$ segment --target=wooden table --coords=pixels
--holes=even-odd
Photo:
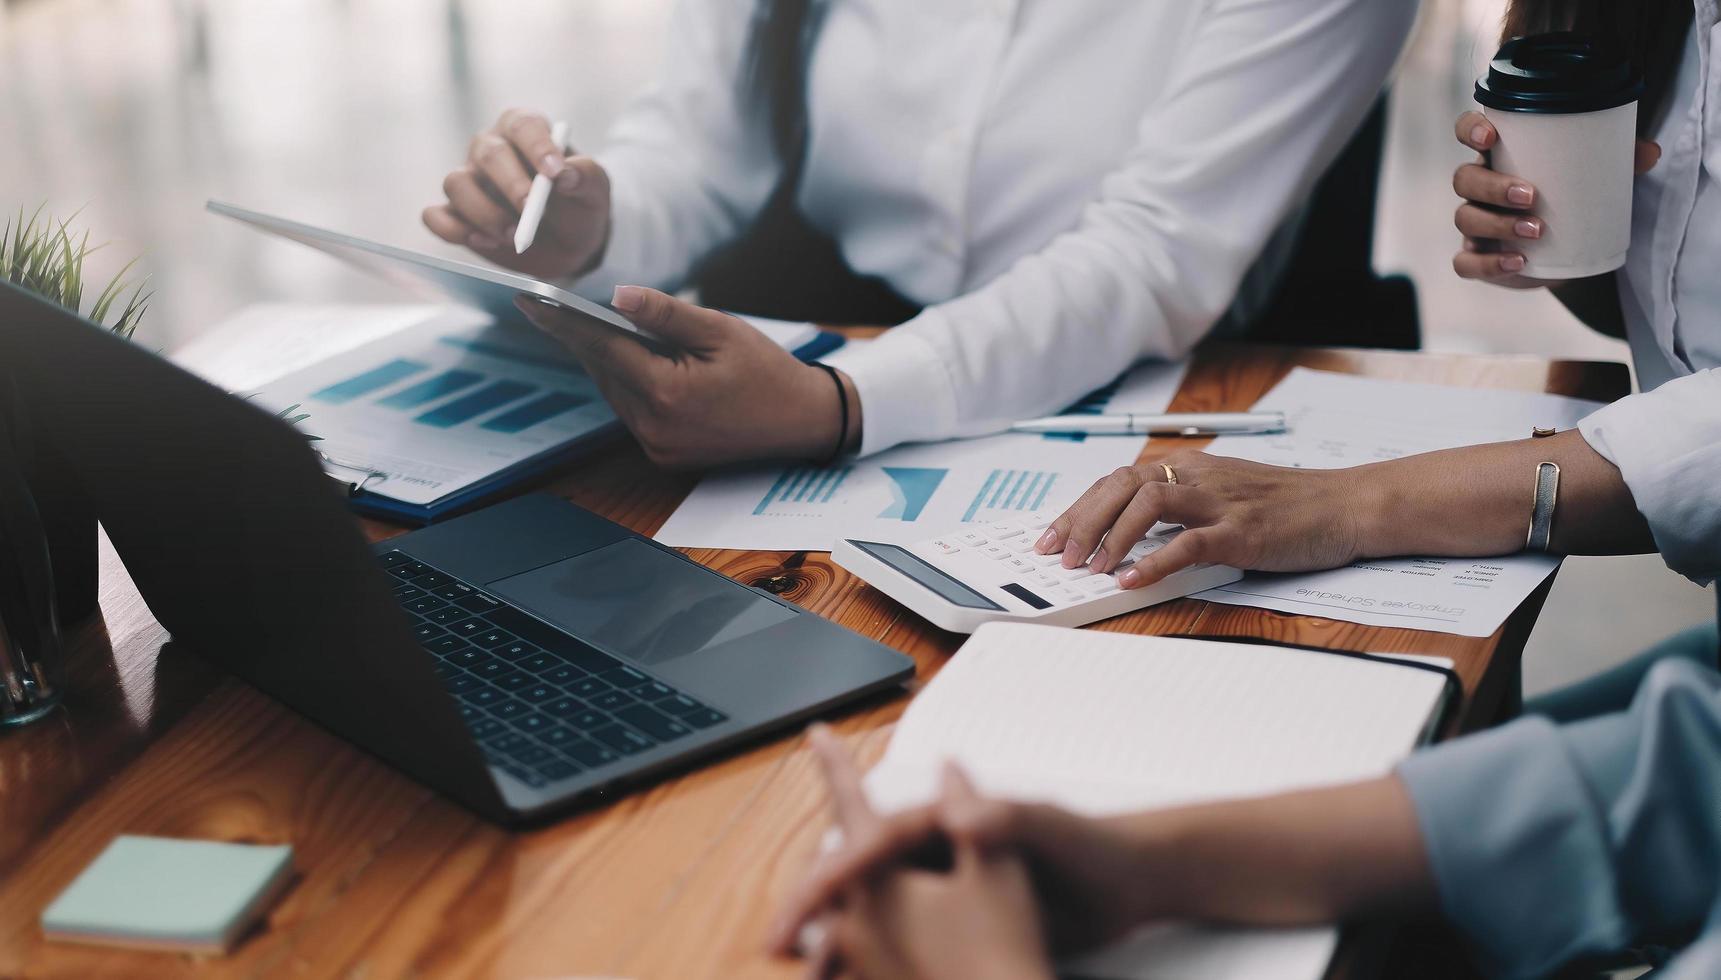
[[[647,978],[794,976],[795,967],[762,956],[763,929],[778,901],[802,873],[825,823],[822,784],[798,733],[789,732],[607,805],[527,833],[508,833],[477,818],[191,655],[159,651],[166,639],[105,542],[100,617],[72,633],[67,708],[49,721],[0,737],[0,975],[7,976],[550,976],[587,974]],[[38,921],[45,905],[119,832],[294,844],[299,879],[260,930],[224,959],[113,951],[42,942]],[[1624,366],[1528,358],[1216,347],[1201,353],[1173,408],[1187,411],[1244,410],[1294,365],[1394,378],[1616,398],[1628,389]],[[1128,632],[1245,635],[1352,650],[1409,651],[1453,658],[1466,694],[1460,729],[1486,725],[1516,682],[1519,655],[1546,593],[1545,585],[1488,639],[1380,628],[1183,600],[1108,621],[1095,628]],[[831,565],[826,554],[699,551],[693,557],[745,582],[769,582],[795,602],[915,657],[923,684],[960,643]],[[649,535],[658,529],[695,480],[656,472],[632,445],[623,443],[551,485],[569,499]],[[877,759],[908,699],[877,697],[831,719],[864,761]],[[1142,458],[1155,458],[1189,443],[1155,439]],[[375,523],[377,539],[400,530]]]

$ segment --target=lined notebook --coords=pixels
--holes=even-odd
[[[1418,665],[1279,647],[1128,635],[994,622],[981,628],[909,706],[882,760],[866,777],[867,794],[881,810],[892,811],[932,799],[943,760],[956,759],[986,794],[1053,803],[1094,816],[1346,782],[1383,775],[1422,740],[1439,714],[1448,690],[1447,661],[1418,658]],[[1336,947],[1337,929],[1252,930],[1162,925],[1146,928],[1105,951],[1062,966],[1065,975],[1122,980],[1138,978],[1320,980]]]

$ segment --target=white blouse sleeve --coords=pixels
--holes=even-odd
[[[606,302],[616,284],[647,284],[672,291],[682,288],[695,265],[714,248],[737,237],[757,215],[777,181],[780,170],[764,114],[749,111],[740,84],[756,4],[751,0],[680,0],[671,13],[663,61],[652,87],[626,108],[611,127],[602,150],[594,154],[611,179],[611,232],[601,264],[573,285],[581,293]]]
[[[1721,575],[1721,369],[1711,369],[1670,381],[1653,390],[1625,398],[1585,418],[1578,427],[1591,447],[1619,468],[1637,506],[1649,524],[1664,559],[1671,568],[1705,585]]]
[[[1227,309],[1248,269],[1285,215],[1307,192],[1378,96],[1415,19],[1416,0],[1213,0],[1161,96],[1140,119],[1134,148],[1102,184],[1076,226],[974,292],[935,306],[868,345],[852,345],[828,360],[854,378],[864,413],[863,455],[903,442],[935,440],[1001,430],[1015,420],[1064,408],[1143,357],[1179,358],[1187,354]]]

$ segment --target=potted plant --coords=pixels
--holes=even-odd
[[[134,283],[127,278],[135,259],[115,276],[85,305],[86,283],[83,270],[85,259],[102,246],[90,246],[87,233],[73,235],[70,218],[57,222],[45,217],[41,208],[27,218],[21,210],[15,218],[7,220],[0,235],[0,276],[129,339],[144,315],[149,298],[141,281]],[[63,623],[79,622],[95,612],[97,596],[97,518],[71,467],[51,444],[29,437],[29,425],[16,426],[13,446],[47,538],[59,616]],[[14,415],[26,407],[14,404]]]

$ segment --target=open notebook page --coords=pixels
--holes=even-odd
[[[928,800],[935,792],[939,768],[946,758],[961,762],[984,793],[1054,803],[1092,816],[1344,782],[1382,775],[1410,751],[1441,703],[1445,679],[1435,672],[1289,648],[1124,635],[1019,624],[988,624],[978,631],[908,708],[882,761],[866,777],[867,792],[877,807],[890,811]],[[1067,966],[1074,975],[1113,978],[1320,978],[1336,942],[1335,930],[1219,930],[1161,926],[1146,930],[1107,952]]]

